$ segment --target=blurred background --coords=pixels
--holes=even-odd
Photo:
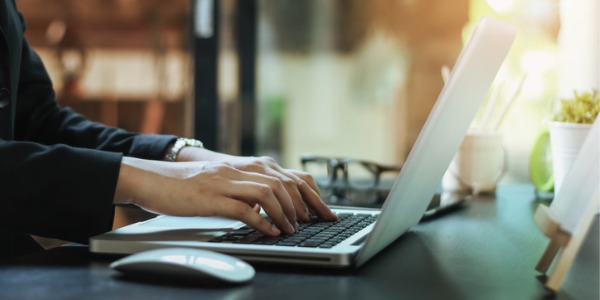
[[[483,16],[489,16],[517,25],[519,32],[516,42],[488,97],[498,99],[495,110],[499,110],[522,80],[522,86],[505,118],[499,124],[508,153],[509,169],[504,182],[529,182],[528,160],[535,138],[544,128],[557,99],[578,89],[588,90],[599,87],[599,60],[598,5],[596,0],[563,1],[553,0],[460,0],[453,1],[413,0],[184,0],[17,0],[17,5],[27,21],[27,39],[43,59],[49,71],[61,104],[72,107],[92,119],[137,132],[174,134],[199,138],[209,148],[233,154],[273,156],[285,167],[300,168],[300,156],[306,153],[371,160],[383,164],[400,164],[404,161],[443,85],[441,70],[444,66],[451,68],[477,21]]]

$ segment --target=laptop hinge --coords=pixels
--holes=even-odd
[[[368,236],[369,235],[364,235],[364,236],[357,240],[351,245],[354,246],[358,246],[364,243],[365,241]]]

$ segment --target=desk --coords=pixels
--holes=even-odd
[[[421,223],[358,270],[327,270],[308,268],[256,265],[257,275],[251,284],[231,287],[190,286],[125,280],[107,267],[115,258],[90,254],[85,246],[69,246],[19,258],[0,265],[0,299],[254,299],[437,299],[541,299],[551,295],[544,288],[534,267],[547,242],[533,222],[532,214],[537,204],[532,187],[526,185],[507,185],[499,187],[497,197],[485,196],[476,197],[468,207],[438,218]],[[599,241],[598,216],[592,230],[568,275],[562,289],[556,299],[599,299]]]

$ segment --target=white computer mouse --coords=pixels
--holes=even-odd
[[[190,248],[165,248],[136,253],[113,262],[110,267],[123,273],[130,275],[141,277],[159,277],[174,280],[180,279],[188,281],[212,281],[224,283],[242,283],[250,281],[254,277],[255,273],[254,268],[243,260],[227,255],[212,251]]]

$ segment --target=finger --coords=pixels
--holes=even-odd
[[[280,180],[274,176],[269,176],[262,174],[250,172],[238,171],[240,173],[232,179],[241,181],[261,183],[269,188],[264,191],[258,193],[264,194],[262,197],[261,194],[255,197],[259,197],[258,201],[265,210],[266,213],[275,221],[279,214],[283,212],[285,218],[285,222],[291,225],[294,230],[290,233],[287,227],[280,227],[286,232],[291,234],[296,230],[298,226],[296,222],[297,218],[294,204],[292,199]],[[263,187],[257,187],[262,189]]]
[[[289,234],[293,234],[296,230],[295,228],[287,217],[282,208],[281,204],[276,197],[274,192],[269,185],[257,182],[245,181],[232,181],[233,188],[229,190],[229,196],[251,205],[259,204],[263,208],[266,213],[280,229]],[[294,224],[296,223],[294,218]]]
[[[214,208],[215,215],[238,220],[255,229],[266,235],[273,236],[277,236],[281,234],[281,231],[273,224],[269,222],[258,213],[255,209],[258,205],[251,207],[246,204],[235,199],[225,197],[216,202]]]
[[[262,185],[244,185],[249,189],[240,189],[240,187],[228,187],[227,193],[235,198],[242,199],[250,205],[261,204],[265,211],[281,229],[290,234],[294,232],[298,226],[296,220],[296,212],[292,200],[280,180],[274,176],[270,176],[258,173],[239,170],[227,165],[221,165],[217,172],[222,176],[240,183],[259,183]],[[290,232],[288,224],[294,229]]]
[[[245,166],[242,170],[261,174],[276,177],[281,181],[285,188],[295,205],[294,206],[298,215],[306,214],[306,217],[308,217],[307,213],[308,213],[306,205],[303,203],[301,194],[300,193],[296,186],[295,180],[277,171],[281,169],[275,160],[269,157],[259,157],[255,158],[254,162]]]
[[[299,171],[285,169],[275,163],[270,166],[275,172],[293,180],[294,185],[294,189],[300,193],[300,198],[292,198],[297,208],[302,207],[302,213],[299,214],[305,222],[309,220],[307,206],[316,213],[319,218],[326,220],[337,220],[337,217],[321,199],[318,187],[311,175],[307,173]],[[267,160],[268,163],[271,160]]]
[[[298,189],[299,178],[280,166],[275,160],[270,157],[259,157],[256,162],[250,166],[253,171],[278,177],[280,179],[291,198],[297,215],[302,220],[306,222],[310,221],[309,213],[307,205],[299,188]],[[317,185],[312,181],[313,185],[310,187],[316,190],[318,196],[319,194]]]
[[[252,177],[258,182],[268,185],[271,190],[274,194],[284,213],[288,220],[293,226],[296,231],[297,227],[297,215],[294,202],[294,197],[290,196],[290,191],[293,195],[294,191],[292,190],[288,190],[282,181],[278,177],[274,176],[269,176],[261,174],[255,173],[246,174]]]
[[[299,171],[291,170],[281,170],[286,174],[294,179],[300,192],[301,193],[305,203],[310,207],[310,209],[316,213],[318,217],[324,220],[337,220],[337,217],[330,209],[322,200],[318,191],[319,190],[311,175],[307,173]]]
[[[270,175],[279,179],[285,189],[287,193],[290,197],[291,202],[296,215],[302,220],[306,222],[310,221],[309,215],[308,208],[299,189],[297,185],[297,180],[291,176],[287,174],[276,170],[271,168],[265,168],[261,171],[266,174]]]

